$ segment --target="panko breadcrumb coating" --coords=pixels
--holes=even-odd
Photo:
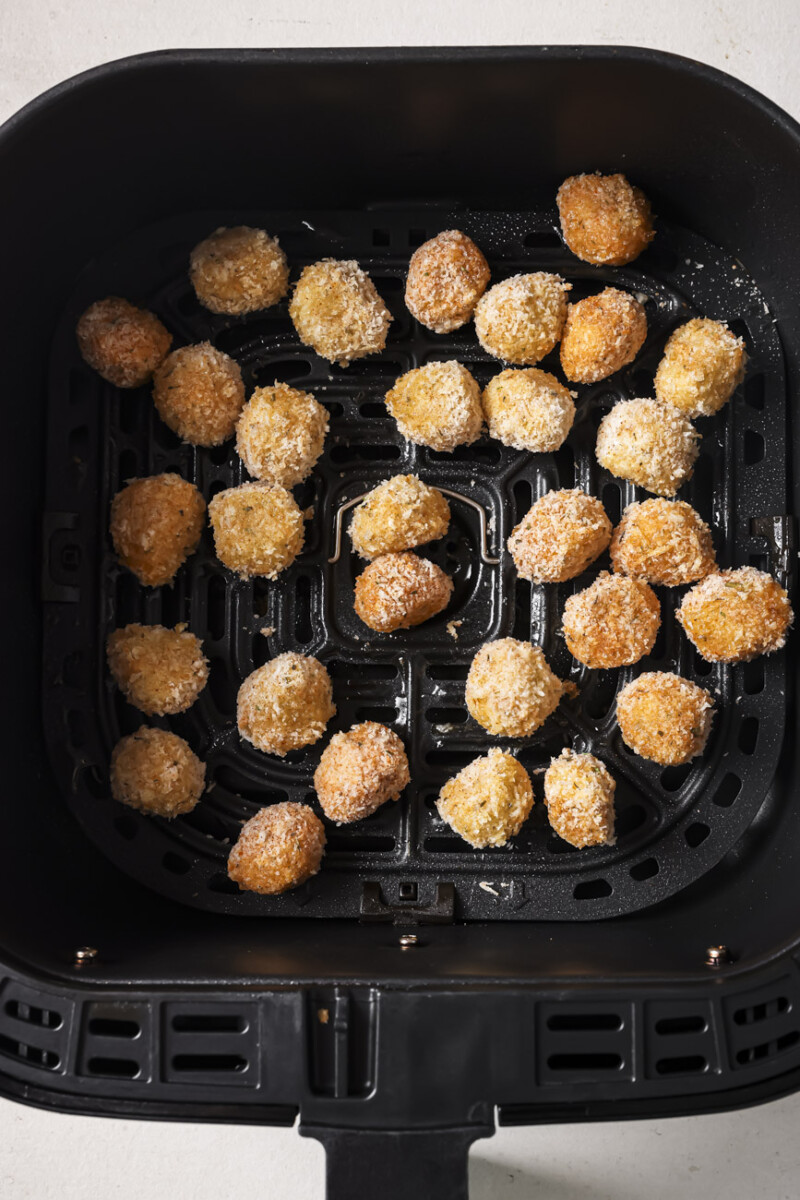
[[[647,320],[644,306],[630,294],[615,288],[607,288],[600,293],[569,306],[560,348],[560,359],[563,372],[568,380],[585,384],[591,384],[607,378],[635,359],[647,336]]]
[[[289,312],[301,342],[313,348],[322,358],[345,367],[352,361],[383,350],[392,317],[369,277],[354,260],[326,259],[304,268],[294,290]]]
[[[602,572],[590,587],[568,598],[564,606],[563,631],[569,651],[578,661],[591,668],[614,668],[635,663],[653,648],[661,621],[659,601],[649,585],[642,581]]]
[[[478,340],[487,353],[510,364],[534,366],[553,349],[561,337],[565,322],[567,309],[566,294],[572,287],[558,275],[542,272],[513,276],[491,287],[478,302],[475,311],[475,327]]]
[[[714,662],[743,662],[784,647],[787,632],[793,621],[793,613],[787,592],[771,575],[752,567],[743,567],[708,575],[685,595],[676,615],[686,634],[704,659]]]
[[[206,509],[205,501],[195,486],[173,472],[131,480],[114,497],[111,508],[110,530],[115,550],[121,564],[134,573],[143,585],[155,587],[170,583],[186,558],[196,550],[202,533]]]
[[[379,484],[355,507],[349,530],[353,548],[362,558],[371,559],[383,554],[408,550],[444,536],[449,526],[451,514],[447,500],[439,490],[426,484],[415,475],[397,475]]]
[[[574,400],[568,389],[551,374],[537,368],[512,369],[508,368],[490,380],[483,392],[482,402],[490,436],[510,447],[535,453],[552,452],[560,448],[571,430],[575,412]]]
[[[228,228],[221,227],[194,248],[190,257],[190,279],[198,299],[203,306],[217,314],[240,315],[268,308],[281,299],[288,291],[288,270],[286,257],[278,242],[263,230],[244,226]]]
[[[509,753],[493,747],[485,756],[475,759],[444,785],[436,803],[441,818],[469,844],[478,849],[490,846],[502,846],[519,831],[533,808],[534,798],[530,780],[523,766]]]
[[[716,559],[710,529],[691,505],[683,501],[654,498],[640,503],[634,502],[626,508],[612,538],[610,550],[612,565],[615,572],[643,579],[652,584],[667,586],[679,586],[695,582],[716,569]]]
[[[108,382],[120,388],[137,388],[147,383],[170,349],[172,337],[154,313],[138,308],[123,298],[111,296],[96,302],[87,308],[77,323],[76,332],[80,352],[85,362]]]
[[[209,670],[200,639],[186,629],[185,624],[179,624],[172,630],[161,625],[146,626],[132,623],[111,633],[107,641],[107,656],[111,675],[128,702],[146,714],[161,716],[183,712],[194,703],[207,682]]]
[[[467,708],[476,721],[491,734],[509,737],[528,737],[543,724],[558,705],[564,693],[562,681],[551,672],[541,648],[512,638],[506,638],[484,644],[473,659],[466,682],[465,697]]]
[[[373,560],[357,578],[355,584],[355,610],[360,619],[373,630],[384,633],[419,625],[444,610],[450,601],[453,588],[452,580],[438,565],[409,551],[384,554]]]
[[[236,426],[236,448],[250,476],[290,488],[306,479],[321,455],[329,425],[327,410],[310,394],[276,381],[272,387],[256,388],[244,408]]]
[[[743,340],[732,333],[724,323],[704,318],[695,318],[679,328],[669,338],[655,377],[656,397],[664,403],[671,404],[689,417],[713,415],[725,405],[744,377],[746,356]]]
[[[603,175],[597,173],[571,176],[562,183],[557,194],[562,233],[569,249],[580,259],[594,264],[623,265],[631,262],[646,248],[654,236],[649,202],[639,188],[632,186],[623,174]]]
[[[282,757],[293,750],[312,744],[321,738],[328,722],[335,714],[331,678],[324,665],[314,658],[287,651],[251,673],[242,683],[237,696],[237,724],[241,736],[263,752]]]
[[[396,801],[410,780],[408,761],[402,741],[390,728],[375,722],[366,722],[352,727],[349,731],[336,733],[324,751],[314,776],[314,784],[320,804],[326,816],[338,824],[350,823],[368,817],[387,801]]]
[[[308,806],[295,802],[282,802],[261,809],[244,824],[237,840],[229,855],[227,868],[229,877],[243,890],[269,895],[277,895],[302,884],[319,872],[326,841],[323,823]]]
[[[627,684],[618,694],[616,708],[617,719],[624,742],[638,755],[665,766],[682,764],[703,753],[711,729],[713,717],[713,702],[706,690],[672,672],[647,672]]]
[[[688,419],[671,406],[654,399],[639,398],[617,403],[603,419],[598,429],[596,455],[599,463],[617,477],[623,478],[656,494],[672,497],[682,485],[691,478],[698,453],[698,434]]]
[[[481,435],[483,424],[480,387],[468,370],[456,361],[430,362],[399,377],[385,397],[387,408],[396,421],[401,434],[411,442],[428,446],[437,451],[450,452],[460,445],[471,444]]]
[[[262,576],[272,579],[292,563],[302,548],[304,539],[303,514],[290,493],[281,486],[264,482],[252,482],[224,490],[214,496],[209,505],[209,515],[213,530],[216,554],[223,564],[243,578]]]
[[[236,361],[207,342],[176,349],[170,354],[156,371],[154,377],[153,398],[161,419],[186,443],[207,447],[218,446],[231,437],[245,402],[245,390],[240,369]]]
[[[193,810],[205,789],[206,766],[194,753],[185,740],[170,732],[142,726],[136,733],[122,738],[112,752],[110,777],[112,796],[118,801],[148,814],[170,819]]]
[[[577,753],[565,748],[558,758],[552,759],[544,778],[544,789],[549,823],[555,832],[566,842],[576,848],[614,844],[614,796],[616,783],[602,762],[589,753]]]
[[[463,326],[472,316],[476,305],[489,283],[490,269],[484,256],[473,240],[456,229],[440,233],[420,246],[411,257],[405,291],[405,302],[412,315],[422,324],[436,333],[444,334]]]
[[[549,492],[536,501],[523,519],[514,529],[508,540],[508,548],[520,576],[536,583],[562,582],[577,576],[603,553],[610,542],[612,527],[601,501],[576,488]]]

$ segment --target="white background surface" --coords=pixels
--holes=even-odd
[[[652,46],[697,58],[741,77],[800,118],[800,7],[796,0],[729,0],[724,5],[697,0],[447,0],[417,3],[410,0],[201,0],[72,0],[0,0],[0,121],[53,84],[81,70],[127,54],[170,47],[611,43]],[[471,1200],[779,1200],[800,1198],[800,1096],[739,1113],[666,1121],[500,1130],[493,1139],[477,1143],[471,1157]],[[322,1200],[324,1155],[321,1147],[289,1130],[135,1122],[48,1114],[0,1100],[0,1198],[7,1200],[222,1200],[239,1195],[254,1200]]]

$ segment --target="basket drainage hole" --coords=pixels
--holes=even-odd
[[[99,1076],[133,1079],[140,1074],[140,1064],[134,1060],[99,1056],[90,1058],[87,1065],[89,1074]]]
[[[662,786],[666,791],[673,792],[678,791],[691,773],[692,769],[692,763],[686,763],[675,766],[668,767],[661,773],[660,780]]]
[[[393,707],[383,706],[363,706],[356,709],[356,717],[361,721],[373,721],[386,724],[390,724],[396,721],[398,716],[397,709]]]
[[[606,879],[597,879],[578,884],[574,889],[573,895],[576,900],[598,899],[610,896],[613,890],[611,885]]]
[[[629,870],[631,878],[637,881],[643,881],[653,877],[659,873],[659,864],[657,860],[653,858],[649,858],[637,864]]]
[[[136,1039],[140,1033],[140,1027],[137,1021],[123,1019],[101,1018],[93,1018],[89,1021],[88,1028],[89,1033],[94,1036],[127,1039]]]
[[[172,1061],[172,1069],[177,1072],[203,1072],[240,1073],[246,1070],[248,1066],[248,1061],[239,1055],[225,1054],[185,1054],[175,1056]]]
[[[745,400],[748,405],[757,410],[764,410],[765,381],[763,375],[755,375],[746,379],[744,388]]]
[[[192,866],[191,862],[171,851],[164,854],[162,858],[162,864],[165,869],[174,874],[179,875],[185,875],[190,871]]]
[[[742,752],[747,755],[752,755],[756,747],[758,736],[759,722],[756,717],[749,716],[742,721],[739,732],[738,744]]]
[[[679,1017],[663,1018],[655,1022],[655,1032],[660,1036],[668,1036],[701,1033],[707,1031],[707,1021],[702,1015],[688,1015]]]
[[[746,465],[755,465],[762,461],[765,455],[765,441],[761,434],[750,430],[746,430],[744,436],[744,460]]]
[[[765,680],[764,664],[762,659],[758,658],[745,663],[743,667],[743,679],[744,689],[747,694],[757,694],[763,691]]]
[[[242,1017],[238,1015],[218,1014],[176,1014],[172,1021],[172,1027],[177,1032],[242,1033],[246,1031],[249,1023]]]
[[[63,1024],[61,1014],[54,1010],[44,1009],[13,999],[6,1002],[4,1010],[7,1015],[15,1019],[29,1024],[51,1029],[57,1029]]]
[[[238,895],[240,890],[237,884],[226,874],[218,873],[208,879],[207,886],[210,891],[221,894]]]
[[[647,821],[647,810],[641,804],[634,804],[618,813],[615,823],[615,833],[618,841],[639,829]]]
[[[554,1071],[600,1071],[619,1070],[622,1066],[622,1059],[620,1055],[612,1053],[563,1053],[550,1056],[547,1061],[548,1068]]]
[[[681,1056],[662,1059],[656,1062],[656,1072],[660,1075],[691,1074],[707,1071],[707,1061],[701,1054],[693,1056]]]
[[[135,817],[124,814],[115,818],[113,823],[116,830],[121,836],[127,840],[131,840],[139,833],[139,822]]]
[[[687,828],[684,835],[687,843],[691,848],[697,848],[709,836],[710,828],[702,822],[695,822]]]
[[[556,1014],[549,1016],[546,1023],[548,1029],[554,1031],[579,1032],[610,1031],[619,1031],[623,1024],[621,1017],[615,1013],[584,1013],[579,1014]]]
[[[741,790],[742,784],[741,780],[736,776],[729,772],[724,778],[719,788],[713,798],[713,803],[720,807],[726,808],[732,805]]]

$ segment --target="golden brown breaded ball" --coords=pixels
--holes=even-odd
[[[568,649],[577,660],[591,668],[613,668],[635,663],[653,648],[661,621],[659,601],[649,585],[642,581],[602,572],[590,587],[568,598],[564,606],[563,629]]]
[[[422,324],[436,333],[445,334],[463,326],[472,316],[476,305],[489,283],[490,269],[484,256],[473,240],[456,229],[440,233],[417,248],[410,261],[405,293],[405,302],[412,315]]]
[[[289,752],[314,743],[322,737],[328,722],[335,714],[331,678],[324,665],[314,658],[286,651],[254,671],[243,681],[237,696],[237,725],[242,737],[264,752],[283,757]]]
[[[647,246],[655,235],[652,224],[650,204],[639,188],[632,186],[623,174],[603,175],[596,173],[571,176],[562,183],[557,194],[562,233],[569,249],[580,259],[594,264],[623,265],[632,262]]]
[[[536,583],[562,582],[578,575],[603,553],[610,541],[612,526],[601,502],[578,488],[550,491],[536,501],[523,519],[511,533],[507,545],[519,575]]]
[[[200,304],[217,314],[241,315],[271,307],[287,293],[289,273],[285,254],[277,242],[263,230],[244,226],[221,227],[194,248],[190,257],[190,279]]]
[[[214,496],[209,505],[209,515],[213,530],[216,554],[223,564],[242,578],[261,576],[273,579],[294,561],[304,542],[303,513],[289,492],[281,486],[264,482],[251,482],[224,490]]]
[[[568,389],[551,374],[537,368],[512,369],[508,368],[490,380],[483,392],[482,403],[490,437],[495,438],[506,446],[535,453],[552,452],[560,448],[570,431],[574,420],[575,408],[572,396]]]
[[[711,730],[714,703],[706,691],[690,681],[670,672],[647,672],[627,684],[618,694],[616,707],[617,719],[624,742],[638,755],[665,766],[682,764],[703,753]]]
[[[481,345],[490,355],[512,364],[533,366],[553,349],[562,335],[567,313],[566,293],[573,286],[554,273],[537,272],[513,276],[491,287],[478,302],[474,313],[476,334]]]
[[[530,778],[522,765],[511,754],[494,747],[485,756],[475,759],[444,785],[436,803],[441,818],[471,846],[480,849],[490,846],[503,846],[520,831],[533,806],[534,798]]]
[[[326,259],[304,268],[295,288],[289,308],[289,313],[301,341],[325,359],[345,367],[352,361],[383,350],[392,318],[373,282],[354,260]]]
[[[173,472],[159,475],[129,480],[112,500],[110,529],[115,551],[121,563],[137,577],[142,584],[153,587],[171,583],[179,568],[198,546],[204,524],[206,507],[203,497],[195,486]]]
[[[109,297],[91,304],[78,320],[76,332],[80,352],[85,362],[111,384],[121,388],[137,388],[147,383],[168,352],[172,341],[172,336],[153,313],[135,306],[126,300],[118,297]]]
[[[111,675],[128,702],[146,714],[161,716],[183,712],[194,703],[207,682],[209,670],[200,639],[186,629],[185,624],[179,624],[172,630],[161,625],[146,626],[132,623],[111,633],[107,641],[107,656]]]
[[[287,801],[263,808],[244,824],[237,840],[229,855],[227,868],[229,877],[244,890],[266,895],[277,895],[300,885],[319,872],[326,842],[323,823],[309,807],[300,803]]]
[[[193,810],[205,789],[206,766],[194,753],[185,740],[170,732],[143,726],[136,733],[122,738],[112,752],[110,777],[112,796],[118,801],[145,813],[170,819]]]
[[[661,401],[672,405],[689,417],[713,415],[725,405],[744,377],[746,356],[743,340],[732,333],[724,323],[704,318],[695,318],[676,330],[668,340],[655,377],[656,396]]]
[[[476,721],[491,734],[509,737],[528,737],[542,725],[559,704],[564,691],[562,682],[550,669],[541,648],[512,638],[505,638],[485,644],[475,655],[466,680],[465,697],[467,708]]]
[[[411,549],[444,536],[449,526],[451,514],[447,500],[437,488],[428,485],[414,475],[397,475],[379,484],[355,508],[349,530],[353,548],[362,558],[371,559],[383,554]]]
[[[390,728],[375,722],[367,722],[353,726],[349,731],[336,733],[324,751],[314,776],[314,784],[320,804],[326,816],[338,824],[350,823],[368,817],[388,801],[396,801],[410,780],[408,761],[402,741]]]
[[[451,598],[453,587],[452,579],[434,563],[409,551],[385,554],[373,560],[358,577],[355,584],[355,610],[360,619],[373,630],[385,633],[421,624],[445,609]]]
[[[787,592],[771,575],[752,567],[743,567],[708,575],[691,589],[684,597],[676,615],[686,634],[703,658],[712,662],[744,662],[784,647],[787,632],[793,620],[793,613]]]
[[[232,437],[245,401],[245,391],[240,368],[236,361],[207,342],[178,348],[170,354],[154,374],[153,400],[161,419],[185,442],[206,447],[217,446]]]
[[[656,494],[672,497],[682,485],[691,478],[698,453],[698,433],[687,419],[673,407],[648,398],[639,398],[617,403],[603,419],[598,429],[596,455],[599,463],[617,477],[623,478]]]
[[[256,478],[290,488],[306,479],[321,455],[329,425],[327,410],[310,394],[276,381],[272,387],[256,388],[244,408],[236,426],[236,448],[249,474]]]
[[[602,292],[569,306],[560,348],[561,366],[567,379],[576,382],[591,384],[607,378],[635,359],[647,336],[647,320],[644,306],[630,294],[615,288],[607,288]]]
[[[679,586],[695,582],[716,569],[716,559],[710,529],[691,505],[683,501],[654,498],[640,503],[634,502],[626,508],[612,538],[610,550],[613,571],[646,580],[653,585]]]
[[[602,762],[591,754],[564,749],[559,757],[552,759],[544,777],[544,789],[549,823],[555,832],[566,842],[576,848],[614,844],[614,795],[616,783]]]
[[[471,444],[481,435],[483,424],[480,387],[468,370],[456,361],[430,362],[399,377],[385,398],[387,408],[396,421],[400,432],[407,440],[444,452],[453,451],[457,446]]]

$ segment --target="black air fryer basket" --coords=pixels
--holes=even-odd
[[[546,489],[581,485],[601,497],[612,519],[639,493],[599,468],[592,453],[598,420],[618,398],[651,394],[653,371],[671,329],[697,312],[727,321],[748,343],[748,377],[721,415],[703,423],[701,457],[685,495],[713,527],[720,563],[768,568],[790,589],[797,569],[792,487],[799,446],[793,408],[800,380],[800,301],[797,290],[800,130],[784,113],[738,82],[693,62],[645,50],[563,49],[163,53],[115,63],[69,81],[32,103],[0,131],[6,299],[2,338],[6,403],[4,756],[7,782],[0,812],[0,1087],[6,1095],[47,1107],[89,1113],[292,1124],[327,1145],[330,1194],[465,1195],[467,1146],[501,1124],[713,1111],[775,1097],[800,1087],[800,913],[795,894],[800,855],[794,648],[733,668],[703,663],[677,628],[671,595],[661,590],[663,631],[645,666],[677,670],[716,692],[719,710],[706,756],[685,768],[658,769],[626,751],[614,721],[614,695],[632,673],[579,671],[557,634],[564,599],[592,576],[544,590],[517,579],[502,548],[512,527]],[[318,472],[295,494],[312,514],[302,555],[277,583],[236,581],[215,558],[208,533],[172,587],[145,592],[116,564],[107,533],[109,499],[128,477],[175,469],[209,496],[243,478],[232,444],[209,452],[182,445],[157,419],[146,390],[124,396],[91,373],[76,353],[74,322],[89,302],[112,292],[153,307],[181,344],[208,338],[239,361],[248,387],[283,379],[313,391],[329,410],[332,428]],[[457,357],[484,383],[496,369],[468,328],[437,338],[412,321],[401,296],[409,255],[426,237],[455,226],[475,237],[498,279],[521,270],[557,270],[573,283],[572,300],[612,283],[647,297],[649,339],[633,367],[579,394],[574,432],[556,455],[522,455],[486,438],[449,456],[406,444],[381,402],[395,376],[423,362]],[[329,828],[324,870],[306,886],[278,898],[241,893],[227,879],[224,860],[243,820],[263,805],[289,798],[315,803],[311,780],[321,746],[272,761],[240,742],[235,727],[235,690],[251,669],[286,649],[318,655],[333,676],[338,729],[368,718],[392,725],[408,744],[412,782],[403,799],[353,827]],[[542,805],[508,849],[472,853],[439,819],[433,802],[444,780],[494,743],[464,709],[464,677],[478,645],[502,635],[534,640],[579,690],[533,738],[513,745],[541,792],[539,769],[566,745],[597,752],[617,778],[617,845],[576,853],[548,831]],[[189,248],[218,224],[257,224],[278,235],[294,271],[323,256],[359,259],[395,316],[385,351],[342,370],[299,345],[284,303],[243,320],[215,317],[198,306],[185,275]],[[107,632],[129,621],[188,623],[204,640],[212,677],[198,704],[170,724],[206,759],[211,786],[195,812],[172,823],[146,819],[109,799],[108,760],[114,742],[141,722],[110,685],[103,661]],[[413,631],[372,637],[351,611],[355,564],[344,529],[352,501],[383,478],[407,470],[452,492],[449,536],[425,550],[455,578],[448,612]],[[558,235],[553,195],[566,175],[623,169],[653,199],[657,240],[630,268],[591,268],[567,252]]]

